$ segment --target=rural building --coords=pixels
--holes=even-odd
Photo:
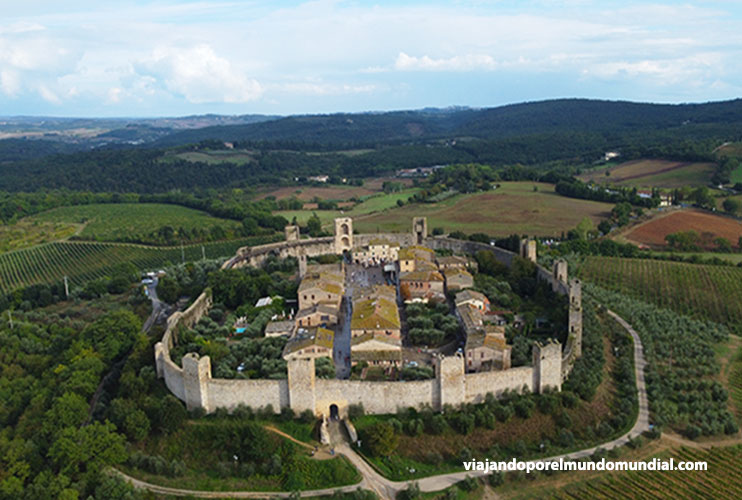
[[[372,263],[389,262],[398,260],[399,244],[382,238],[371,239],[367,247],[353,250],[352,255],[353,261],[358,264]]]
[[[462,256],[453,255],[449,256],[436,257],[438,268],[442,271],[450,269],[458,269],[476,271],[478,266],[476,262],[469,258]]]
[[[265,337],[289,337],[294,333],[295,322],[291,320],[287,320],[283,321],[272,321],[267,324],[265,330]]]
[[[413,302],[422,302],[426,303],[432,300],[445,300],[444,287],[444,277],[438,270],[417,270],[412,272],[402,273],[400,276],[400,292],[403,299],[406,303]]]
[[[470,372],[474,372],[498,369],[501,370],[508,370],[511,366],[511,355],[512,347],[507,345],[504,332],[475,332],[467,335],[465,350],[466,369]]]
[[[307,329],[302,328],[298,330],[295,336],[291,338],[284,348],[283,357],[286,360],[300,358],[312,358],[327,357],[332,358],[332,354],[334,343],[334,331],[320,327],[314,327]]]
[[[416,271],[426,265],[425,262],[437,269],[434,263],[434,258],[435,254],[432,249],[417,245],[414,246],[406,247],[399,250],[398,255],[399,264],[401,273]]]
[[[320,326],[327,327],[331,325],[336,325],[338,322],[339,309],[332,304],[319,303],[299,311],[296,316],[295,321],[297,327],[303,327]]]
[[[365,362],[371,365],[396,366],[401,363],[402,357],[401,340],[392,338],[382,333],[372,332],[351,339],[351,364],[355,365],[360,362]]]
[[[399,313],[396,302],[383,296],[376,296],[376,297],[365,299],[354,303],[353,314],[351,320],[351,335],[353,338],[362,336],[371,333],[378,332],[389,338],[401,339],[401,325]]]
[[[455,301],[455,305],[458,309],[461,305],[470,304],[480,311],[484,312],[488,310],[490,306],[490,302],[484,294],[471,290],[465,290],[456,294]]]
[[[322,279],[314,280],[308,280],[304,279],[299,287],[298,294],[299,307],[300,311],[321,303],[330,304],[338,308],[342,300],[344,290],[342,284],[332,281]]]
[[[445,278],[446,288],[449,291],[456,291],[474,287],[474,277],[467,271],[460,268],[451,268],[444,271],[443,272]]]

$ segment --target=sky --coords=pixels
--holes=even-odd
[[[179,116],[197,114],[295,114],[376,111],[456,106],[486,107],[564,97],[576,97],[670,103],[718,101],[742,96],[742,0],[661,1],[510,0],[432,1],[232,1],[0,0],[0,115],[111,117]]]

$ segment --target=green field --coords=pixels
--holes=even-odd
[[[216,226],[222,227],[229,239],[242,226],[239,222],[213,217],[204,212],[177,205],[139,203],[125,203],[121,204],[96,204],[61,207],[26,218],[32,223],[36,222],[77,224],[85,224],[79,236],[83,239],[98,241],[138,241],[150,243],[158,242],[150,235],[161,227],[170,226],[177,234],[181,227],[189,232],[195,229],[209,230]]]
[[[503,182],[497,190],[473,194],[457,195],[437,203],[424,203],[395,207],[383,212],[360,218],[353,223],[360,232],[407,232],[411,226],[412,217],[426,216],[429,229],[440,227],[446,232],[458,230],[469,233],[482,232],[492,235],[504,236],[515,233],[539,236],[558,236],[574,227],[586,216],[596,225],[602,219],[609,216],[612,204],[564,197],[555,193],[553,185],[544,183],[522,182]]]
[[[270,239],[263,237],[212,243],[179,247],[148,247],[140,245],[108,243],[76,242],[54,242],[26,249],[0,254],[0,292],[8,293],[15,289],[37,284],[58,282],[67,275],[73,285],[80,285],[86,281],[104,276],[119,264],[129,262],[141,270],[151,270],[163,267],[169,263],[179,263],[183,256],[187,262],[202,259],[202,248],[206,258],[218,258],[231,256],[242,246],[264,243]]]
[[[77,231],[82,229],[82,225],[63,222],[43,222],[26,218],[9,225],[4,225],[0,224],[0,254],[4,252],[30,247],[36,245],[64,239],[68,238],[76,233]]]
[[[591,170],[579,176],[580,180],[627,187],[642,187],[646,188],[657,187],[672,189],[690,185],[707,185],[714,170],[714,165],[710,163],[677,162],[662,160],[636,160],[605,168]]]
[[[679,313],[722,323],[734,328],[742,325],[742,269],[737,267],[704,265],[645,259],[630,259],[611,257],[588,257],[580,267],[578,272],[581,277],[602,287],[653,303],[661,307],[670,309]]]
[[[315,212],[322,222],[324,227],[331,229],[333,219],[337,217],[352,217],[356,218],[379,212],[396,208],[398,199],[405,201],[411,196],[418,192],[420,188],[410,188],[395,193],[374,195],[364,198],[362,202],[358,204],[351,209],[346,211],[337,210],[329,211],[311,211],[307,210],[285,211],[279,211],[274,214],[281,215],[291,222],[295,216],[299,224],[304,224]]]

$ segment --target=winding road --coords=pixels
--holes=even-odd
[[[329,495],[336,491],[350,492],[360,487],[373,491],[382,499],[394,499],[398,492],[408,487],[410,483],[417,482],[422,492],[430,492],[444,489],[468,477],[486,475],[481,471],[466,471],[437,475],[410,481],[392,481],[382,476],[345,443],[335,446],[336,452],[345,456],[359,471],[363,477],[360,483],[349,486],[300,492],[302,497]],[[638,436],[649,429],[649,409],[644,374],[646,363],[640,338],[636,331],[622,318],[612,311],[606,311],[623,326],[633,338],[635,375],[639,407],[638,417],[635,423],[627,433],[613,440],[594,447],[556,456],[534,460],[536,462],[547,462],[561,459],[568,460],[588,457],[599,449],[608,450],[625,445],[629,440]],[[147,490],[156,493],[177,496],[190,496],[198,498],[288,498],[291,492],[199,491],[165,487],[141,481],[114,469],[113,473],[118,475],[137,488]]]

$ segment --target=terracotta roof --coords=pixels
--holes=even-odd
[[[396,288],[393,286],[376,284],[376,285],[361,288],[354,292],[354,300],[358,301],[371,299],[377,297],[383,297],[393,301],[396,301]]]
[[[486,304],[490,303],[485,295],[479,292],[471,290],[464,290],[456,294],[455,301],[456,305],[472,300],[482,301]]]
[[[353,361],[402,361],[402,354],[401,350],[392,350],[390,351],[352,351],[351,356]]]
[[[440,272],[436,270],[417,270],[411,272],[401,273],[400,278],[401,281],[438,281],[442,282],[444,279]]]
[[[362,335],[351,338],[351,346],[356,346],[368,342],[373,341],[377,341],[394,346],[401,347],[401,339],[384,333],[376,332],[369,332]]]
[[[285,356],[311,346],[319,346],[332,350],[334,342],[334,331],[320,327],[315,327],[301,330],[304,333],[298,333],[288,341],[284,349],[283,355]]]
[[[276,334],[281,333],[291,333],[293,330],[295,324],[294,321],[288,320],[286,321],[272,321],[267,324],[265,328],[265,334],[267,335],[272,333]]]
[[[304,317],[318,312],[321,314],[327,314],[337,316],[339,313],[339,308],[332,305],[327,304],[323,303],[319,303],[307,308],[302,309],[296,313],[296,318]]]
[[[440,266],[461,265],[467,266],[469,259],[465,257],[461,256],[451,255],[453,256],[445,256],[437,257],[437,261]]]
[[[457,306],[457,311],[464,327],[464,329],[468,336],[475,332],[482,331],[483,326],[482,313],[474,306],[469,303]]]
[[[322,279],[317,280],[309,279],[303,279],[299,287],[298,291],[301,292],[315,288],[328,292],[339,295],[343,294],[343,288],[341,284],[336,282],[329,281]]]
[[[382,296],[374,298],[363,300],[354,303],[354,307],[351,322],[351,330],[368,329],[400,329],[400,323],[399,312],[395,302]]]

